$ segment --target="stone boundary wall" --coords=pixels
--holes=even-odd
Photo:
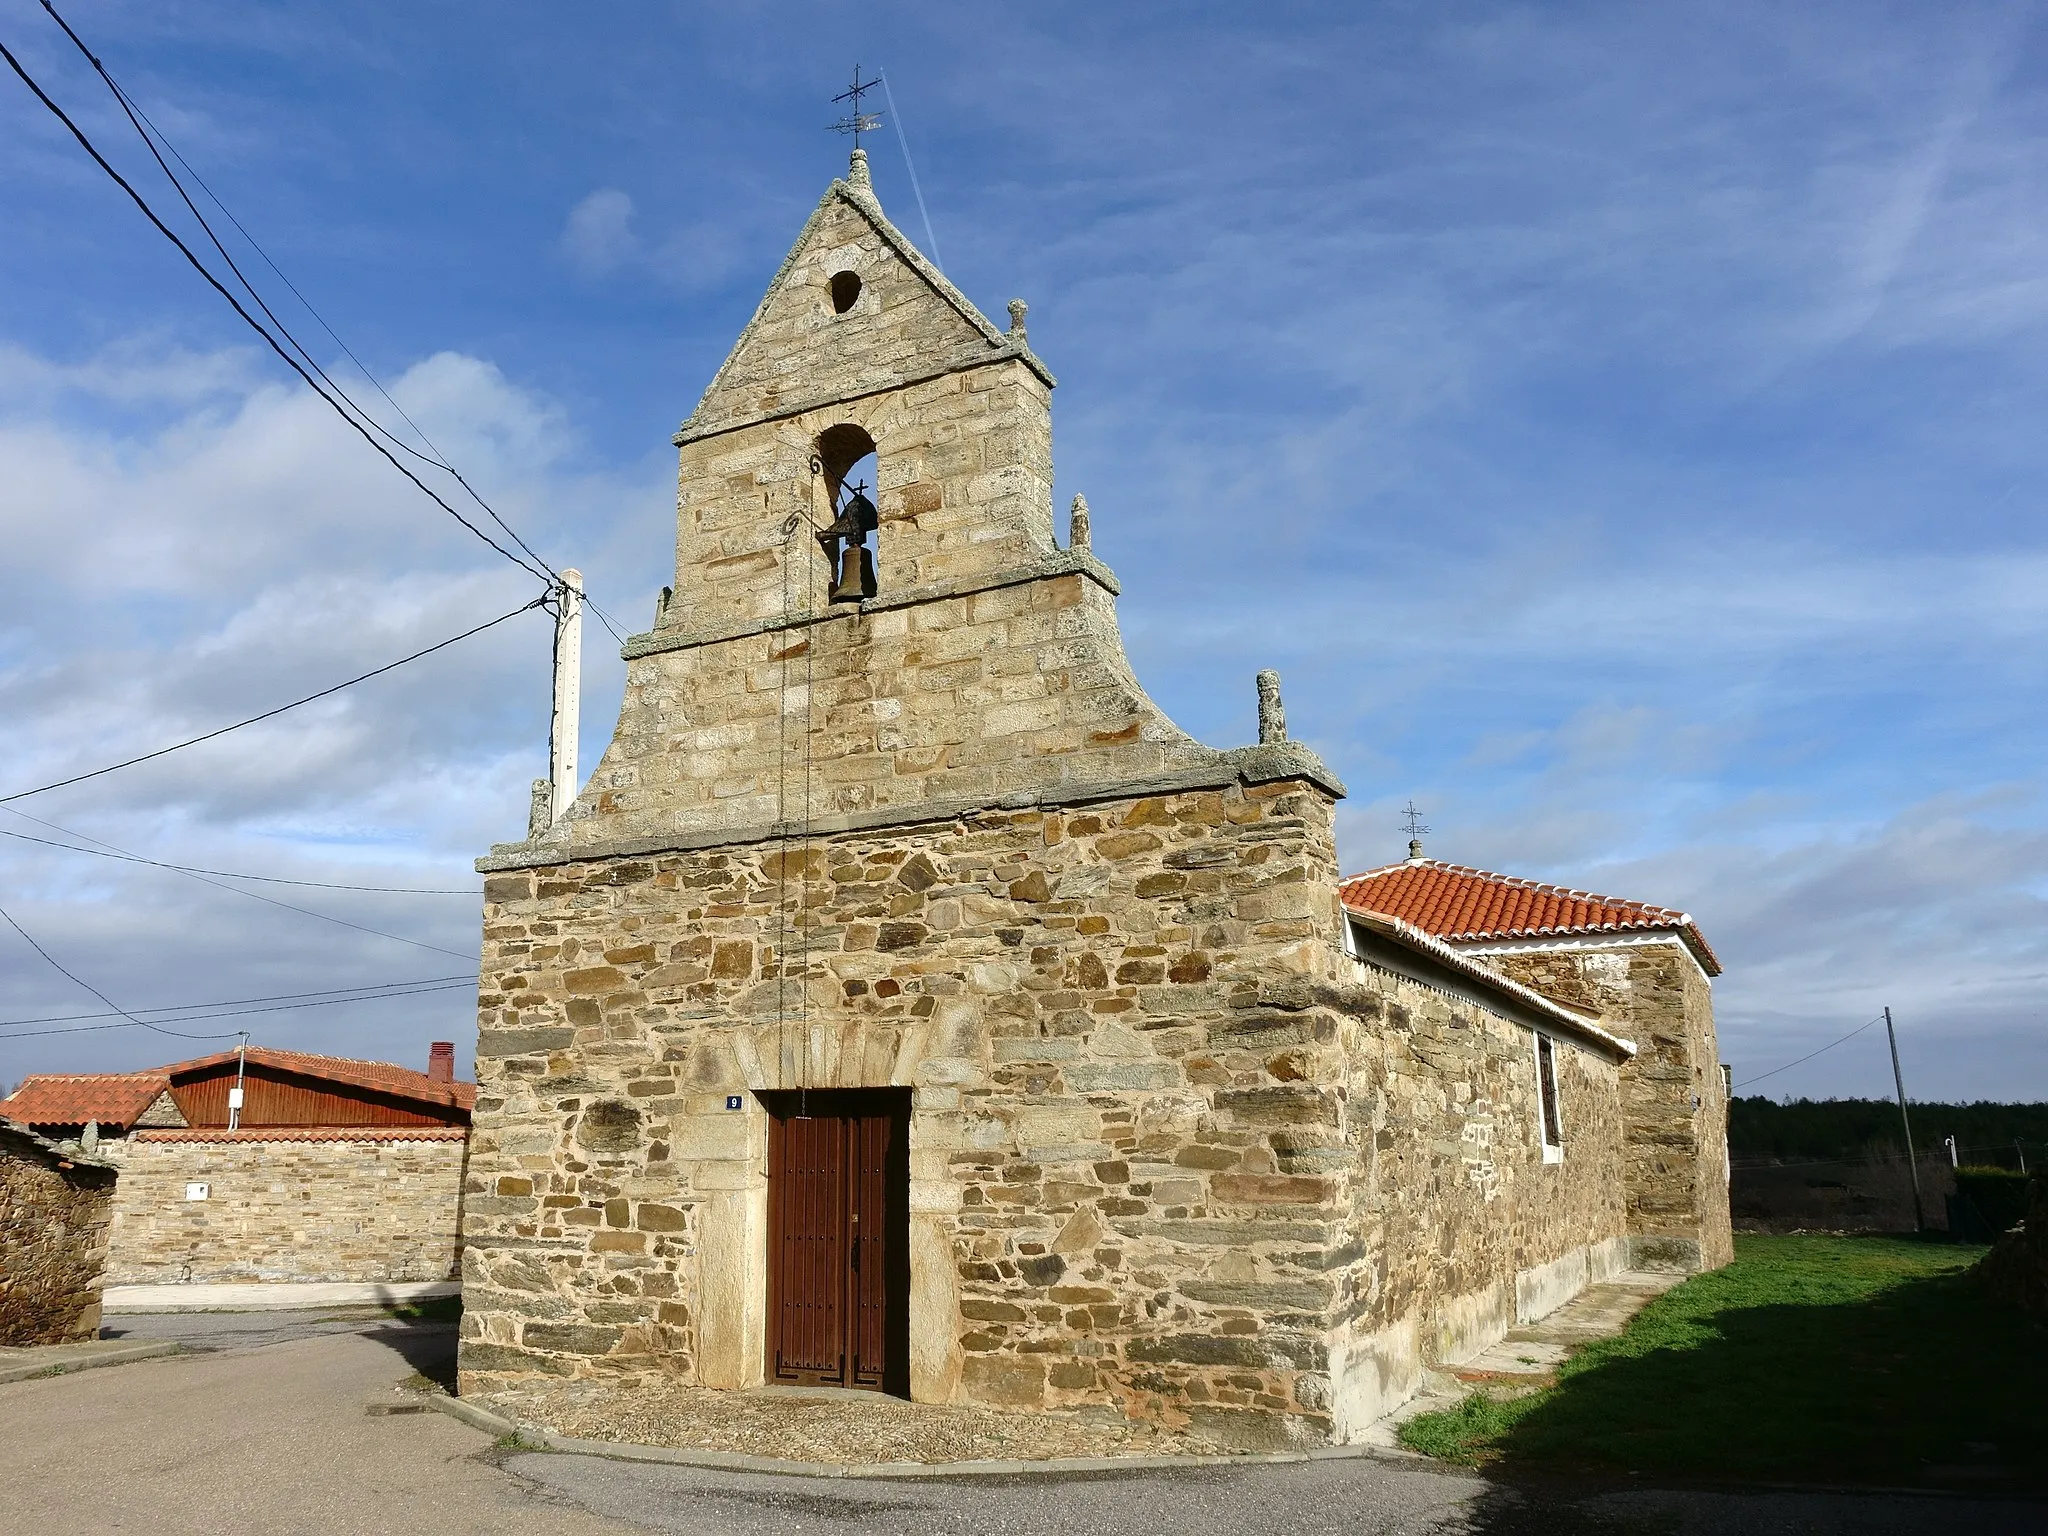
[[[97,1162],[65,1154],[38,1136],[0,1125],[0,1346],[31,1346],[94,1338],[100,1323],[102,1279],[116,1178],[115,1170]]]
[[[365,1134],[350,1127],[323,1132],[295,1129],[288,1133],[175,1131],[138,1134],[117,1144],[122,1172],[114,1206],[107,1279],[108,1284],[219,1283],[241,1281],[399,1282],[448,1280],[458,1272],[461,1183],[467,1132],[409,1128]],[[206,1184],[206,1199],[186,1199],[188,1185]]]

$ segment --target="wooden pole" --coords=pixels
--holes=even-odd
[[[1884,1014],[1897,1094],[1905,1136],[1912,1187],[1917,1232],[1925,1232],[1924,1208],[1905,1095],[1891,1011],[1887,1005]]]

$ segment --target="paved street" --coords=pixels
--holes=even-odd
[[[371,1418],[364,1409],[417,1369],[444,1369],[453,1330],[311,1313],[120,1318],[127,1337],[176,1338],[200,1353],[0,1386],[0,1503],[9,1529],[176,1533],[630,1533],[749,1536],[802,1532],[928,1536],[1150,1536],[1209,1530],[1256,1536],[1477,1536],[1753,1532],[1782,1536],[1923,1536],[1963,1530],[2048,1536],[2048,1512],[2030,1505],[1934,1498],[1505,1488],[1414,1462],[1367,1460],[1077,1478],[890,1482],[758,1477],[549,1454],[499,1455],[488,1437],[438,1413]]]

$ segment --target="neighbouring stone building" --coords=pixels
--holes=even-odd
[[[676,574],[651,631],[626,642],[627,688],[614,740],[579,796],[535,836],[486,856],[476,1118],[465,1193],[462,1390],[486,1391],[537,1375],[865,1385],[931,1401],[1124,1411],[1238,1447],[1343,1442],[1415,1390],[1427,1365],[1466,1357],[1630,1259],[1624,1035],[1403,921],[1341,902],[1332,820],[1342,783],[1286,731],[1275,678],[1260,676],[1260,743],[1224,752],[1193,741],[1150,703],[1122,654],[1113,574],[1090,552],[1086,506],[1076,499],[1064,548],[1053,530],[1049,371],[1030,349],[1019,302],[1005,331],[992,326],[882,215],[860,154],[826,193],[743,334],[681,431]]]
[[[1347,906],[1406,919],[1466,956],[1569,1007],[1591,1013],[1638,1047],[1622,1074],[1628,1225],[1637,1262],[1688,1268],[1717,1268],[1733,1259],[1727,1134],[1728,1080],[1718,1055],[1710,986],[1722,965],[1689,913],[1425,859],[1417,841],[1408,860],[1346,879],[1340,891]]]
[[[0,1347],[52,1344],[96,1337],[100,1325],[102,1277],[117,1174],[114,1168],[40,1137],[19,1125],[0,1121]]]
[[[32,1074],[0,1108],[0,1114],[76,1146],[91,1142],[94,1156],[121,1170],[114,1193],[104,1276],[109,1287],[247,1282],[393,1284],[451,1281],[458,1269],[461,1190],[474,1085],[453,1081],[453,1045],[434,1045],[426,1073],[384,1063],[257,1047],[204,1057],[136,1074]]]

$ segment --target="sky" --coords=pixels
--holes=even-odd
[[[867,141],[883,206],[988,315],[1025,297],[1033,346],[1055,372],[1056,503],[1086,493],[1138,676],[1183,728],[1219,747],[1255,738],[1255,671],[1282,672],[1290,727],[1347,781],[1339,848],[1350,872],[1402,857],[1401,807],[1422,808],[1430,856],[1688,910],[1722,957],[1716,1018],[1739,1091],[1818,1096],[1890,1092],[1882,1026],[1821,1050],[1891,1007],[1913,1097],[2048,1099],[2048,767],[2040,750],[2048,631],[2048,26],[2017,4],[1077,5],[432,5],[71,0],[63,14],[289,281],[229,245],[315,356],[402,432],[350,352],[510,524],[632,634],[672,576],[674,433],[846,154],[828,127],[855,63],[888,76],[887,124]],[[338,682],[519,607],[537,587],[409,485],[269,354],[12,74],[0,73],[1,795],[152,750]],[[249,730],[0,809],[0,905],[57,963],[125,1010],[228,1003],[270,1011],[159,1026],[424,1066],[430,1039],[474,1045],[475,855],[524,833],[528,781],[546,769],[549,629],[531,612],[388,675]],[[0,1073],[136,1069],[223,1046],[133,1028],[0,927]],[[104,87],[37,3],[0,0],[0,39],[174,228],[197,233]],[[595,763],[615,717],[624,668],[595,624],[586,637],[582,762]],[[23,841],[28,836],[277,882],[192,874]]]

